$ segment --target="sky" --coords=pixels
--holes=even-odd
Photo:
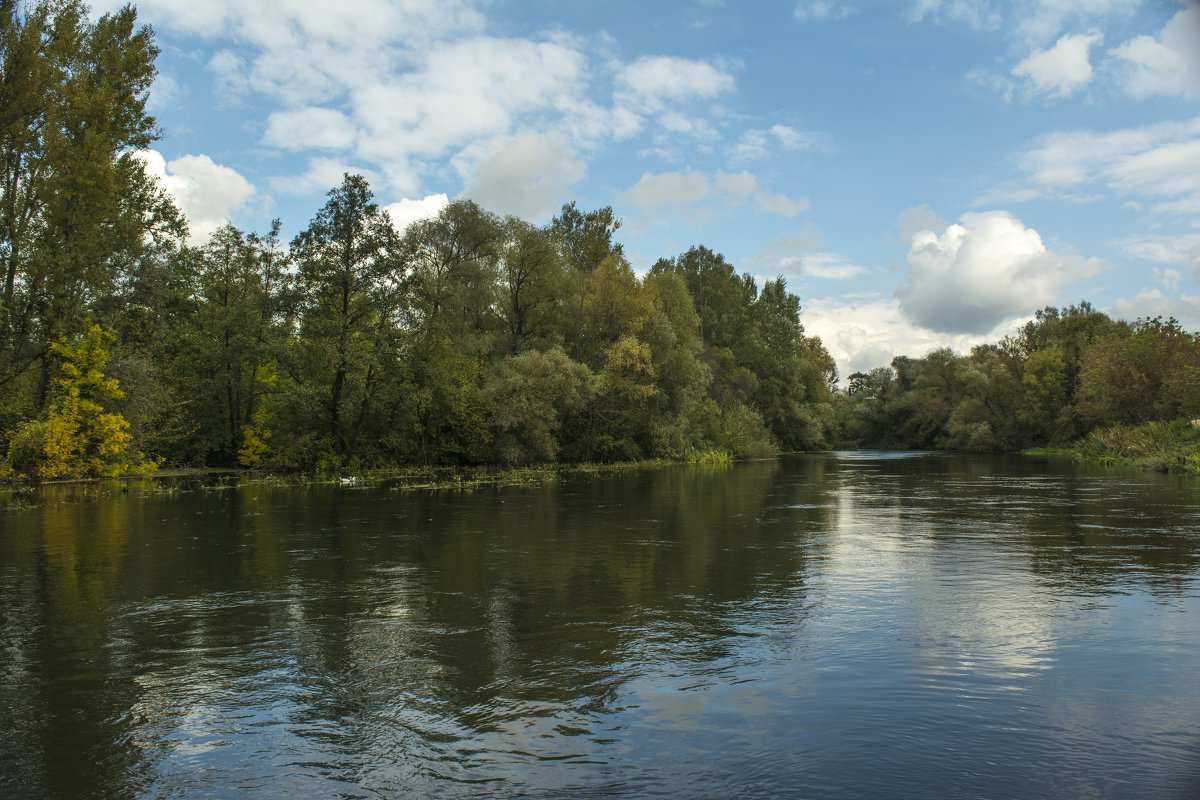
[[[487,209],[543,224],[570,200],[584,210],[611,206],[624,224],[617,236],[636,271],[702,244],[761,281],[782,275],[800,300],[806,333],[820,336],[844,376],[947,345],[961,352],[1012,333],[1038,309],[1086,301],[1120,319],[1173,315],[1191,330],[1200,330],[1200,3],[1168,0],[794,0],[788,3],[741,0],[490,0],[289,0],[142,0],[138,20],[153,26],[161,53],[149,103],[164,136],[142,157],[189,217],[194,244],[226,222],[261,233],[278,217],[288,239],[305,228],[346,171],[362,173],[399,228],[467,196]]]

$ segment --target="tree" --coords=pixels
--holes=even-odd
[[[573,201],[563,205],[560,214],[552,218],[551,231],[560,243],[569,264],[582,273],[589,273],[610,257],[623,257],[622,245],[613,241],[613,235],[622,225],[621,219],[616,218],[611,206],[588,212],[581,212]]]
[[[133,471],[147,472],[155,468],[153,461],[139,463],[131,452],[127,420],[106,408],[110,403],[124,396],[117,381],[104,373],[112,336],[94,324],[76,341],[61,340],[52,347],[62,359],[61,374],[54,382],[54,397],[43,420],[28,421],[14,438],[8,456],[10,468],[44,479],[110,476]]]
[[[496,313],[503,325],[508,341],[507,351],[514,354],[531,345],[553,343],[560,344],[564,296],[569,286],[564,262],[549,230],[510,216],[504,223],[504,233],[499,254],[499,282],[497,294]]]
[[[734,347],[744,340],[749,323],[749,308],[757,296],[757,287],[749,274],[739,276],[723,256],[702,246],[696,246],[676,258],[659,260],[651,268],[650,273],[673,272],[682,276],[686,283],[699,319],[701,339],[716,347]]]
[[[545,352],[527,351],[506,358],[492,366],[480,396],[488,408],[496,458],[506,463],[552,462],[558,457],[560,450],[558,435],[563,423],[587,404],[593,390],[593,375],[585,366],[573,361],[558,347]]]
[[[444,207],[437,217],[413,223],[407,230],[402,244],[411,295],[411,325],[419,336],[452,337],[464,347],[480,353],[489,349],[495,323],[493,308],[496,292],[497,261],[502,240],[502,225],[496,217],[469,200],[457,200]]]
[[[194,455],[223,464],[256,465],[264,454],[269,433],[269,414],[264,399],[276,387],[278,365],[285,355],[287,315],[292,298],[286,257],[278,249],[278,220],[268,236],[246,235],[230,224],[221,228],[195,254],[185,314],[181,314],[175,329],[174,370],[195,427],[190,440]]]
[[[1139,423],[1149,421],[1166,421],[1182,416],[1192,417],[1200,413],[1200,337],[1183,330],[1176,320],[1157,318],[1136,321],[1129,336],[1112,336],[1095,342],[1084,357],[1080,393],[1080,404],[1085,418],[1094,423]]]
[[[307,228],[292,241],[292,257],[298,268],[297,276],[301,295],[300,347],[304,362],[296,374],[302,385],[314,386],[334,457],[341,465],[353,457],[364,422],[369,416],[382,380],[397,351],[395,337],[404,304],[402,276],[397,258],[398,240],[388,214],[375,203],[367,181],[360,175],[345,174],[343,184],[328,193],[329,199]]]
[[[148,147],[158,135],[154,119],[145,112],[157,51],[150,28],[135,29],[136,13],[130,5],[89,25],[84,5],[74,0],[28,4],[12,0],[0,0],[0,259],[4,282],[0,290],[0,390],[10,404],[25,394],[38,409],[46,404],[55,354],[52,346],[60,337],[77,335],[95,304],[113,291],[121,275],[155,239],[180,237],[184,223],[161,189],[147,175],[135,151]]]

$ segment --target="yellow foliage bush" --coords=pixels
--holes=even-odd
[[[74,344],[62,339],[52,347],[63,359],[60,377],[54,382],[58,391],[43,421],[32,421],[23,426],[22,436],[13,438],[18,447],[10,445],[8,460],[13,469],[43,479],[111,476],[133,472],[142,473],[153,471],[157,464],[150,461],[139,462],[129,450],[131,439],[128,422],[119,414],[106,410],[102,403],[124,397],[116,379],[105,376],[103,371],[108,359],[107,346],[112,336],[94,325]]]

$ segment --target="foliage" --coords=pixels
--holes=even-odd
[[[1072,448],[1071,452],[1082,461],[1103,464],[1129,464],[1159,471],[1200,474],[1200,425],[1197,421],[1178,420],[1168,423],[1155,421],[1136,426],[1117,424],[1093,430]]]
[[[158,52],[149,28],[135,29],[135,12],[129,6],[89,24],[84,6],[76,0],[24,3],[8,0],[0,4],[0,265],[0,403],[19,403],[29,396],[39,413],[47,406],[57,357],[52,347],[62,336],[73,337],[83,332],[83,322],[112,295],[151,248],[179,240],[185,225],[163,191],[147,175],[136,151],[150,145],[158,135],[154,119],[146,113],[147,92],[155,77],[154,60]]]
[[[1017,334],[995,345],[975,347],[967,357],[942,349],[917,359],[904,356],[893,359],[891,371],[883,368],[851,375],[848,390],[840,395],[836,429],[841,440],[871,446],[996,451],[1012,451],[1079,440],[1076,451],[1087,460],[1131,462],[1176,469],[1193,455],[1161,440],[1162,434],[1200,415],[1200,336],[1185,331],[1175,319],[1149,318],[1129,324],[1114,321],[1085,302],[1063,309],[1045,308]]]
[[[595,388],[593,375],[587,367],[571,360],[559,347],[545,352],[530,351],[507,357],[493,365],[481,392],[481,397],[488,411],[496,461],[507,464],[553,462],[561,451],[557,436],[565,421],[578,412],[588,403]]]
[[[44,418],[24,423],[10,444],[8,462],[12,470],[43,479],[93,477],[152,471],[155,466],[152,461],[139,462],[129,448],[128,422],[119,414],[107,410],[104,405],[123,396],[116,380],[104,374],[111,336],[104,333],[98,325],[93,325],[78,341],[71,343],[63,339],[53,346],[63,360],[54,398]]]

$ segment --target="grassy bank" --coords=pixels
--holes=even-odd
[[[1117,424],[1098,429],[1066,448],[1042,449],[1024,451],[1030,454],[1045,455],[1069,455],[1084,463],[1107,465],[1124,465],[1164,472],[1200,475],[1200,426],[1184,418],[1169,423],[1153,422],[1132,426]]]

